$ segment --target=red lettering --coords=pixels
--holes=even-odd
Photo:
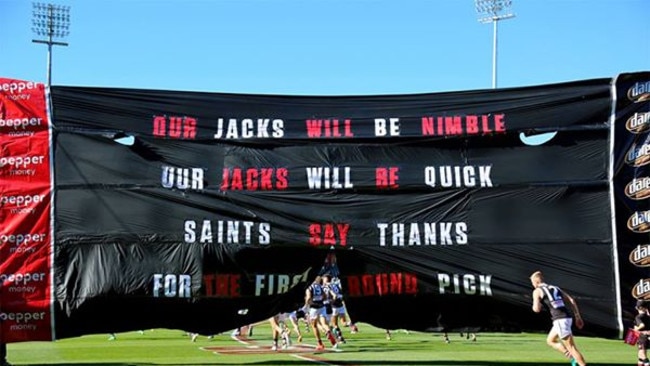
[[[184,122],[184,130],[183,137],[187,139],[194,139],[196,138],[197,128],[197,122],[195,118],[189,117],[185,117]]]
[[[466,117],[466,126],[467,134],[476,134],[479,132],[478,121],[478,117],[474,115],[470,115]]]
[[[332,133],[333,137],[340,137],[342,136],[339,129],[339,123],[338,119],[334,119],[332,123]]]
[[[486,134],[494,132],[505,132],[506,130],[504,114],[497,114],[491,115],[467,115],[428,117],[421,117],[421,121],[422,135],[429,135],[450,136],[466,134],[473,135],[481,133]]]
[[[482,121],[483,133],[487,133],[492,132],[489,125],[489,116],[487,115],[483,115],[482,117]]]
[[[432,117],[422,117],[422,122],[421,120],[422,128],[422,135],[433,135],[435,134],[434,127],[434,118]]]
[[[361,280],[362,285],[362,289],[364,296],[371,296],[375,295],[374,281],[374,276],[369,274],[365,275],[362,275]]]
[[[274,175],[275,177],[275,185],[277,189],[286,189],[288,186],[288,179],[287,181],[288,171],[285,167],[277,170],[270,168],[249,168],[244,171],[242,168],[224,168],[222,175],[221,190],[246,190],[250,191],[263,190],[270,190],[274,189]]]
[[[237,274],[207,274],[203,276],[203,281],[205,285],[206,293],[207,297],[240,297],[240,281],[241,275]]]
[[[230,275],[230,293],[231,297],[239,297],[241,294],[240,287],[240,283],[241,275],[239,274],[232,274],[234,275]]]
[[[288,186],[288,179],[287,181],[288,174],[288,170],[285,168],[279,168],[277,172],[277,177],[276,188],[280,190],[285,190]]]
[[[385,168],[381,167],[376,169],[376,184],[377,188],[384,189],[396,189],[400,186],[397,183],[399,176],[398,177],[399,167],[393,167]]]
[[[331,123],[329,119],[325,119],[327,120],[323,120],[323,126],[325,129],[325,137],[329,137],[333,136],[331,134],[332,128]]]
[[[228,291],[229,279],[229,275],[225,274],[220,274],[216,275],[216,296],[219,297],[227,297],[229,293]]]
[[[350,226],[349,224],[337,224],[340,240],[340,245],[342,246],[346,246],[347,244],[347,236]]]
[[[463,130],[460,116],[455,116],[451,117],[445,117],[445,133],[448,135],[459,135],[463,133]]]
[[[241,169],[238,168],[234,169],[233,168],[231,182],[230,184],[231,186],[231,190],[243,190],[243,184],[242,173]]]
[[[206,290],[206,297],[210,297],[214,295],[213,285],[214,279],[214,275],[204,275],[203,278],[204,286]]]
[[[368,274],[360,276],[348,276],[348,285],[349,293],[353,296],[386,296],[388,295],[417,294],[418,290],[417,279],[417,275],[410,273],[381,273],[377,274]]]
[[[330,224],[325,224],[324,227],[324,238],[323,243],[326,245],[331,245],[331,246],[336,244],[336,241],[334,229],[334,225]]]
[[[495,128],[494,130],[498,132],[505,132],[506,128],[504,118],[505,120],[505,115],[503,114],[496,114],[495,116],[494,114]]]
[[[172,116],[171,118],[170,116],[169,131],[169,137],[178,138],[182,137],[181,136],[183,125],[183,121],[181,117]]]
[[[261,189],[264,190],[272,190],[273,188],[272,180],[272,176],[274,172],[274,169],[264,168],[262,169],[261,184]]]
[[[376,184],[377,188],[388,188],[388,172],[387,168],[376,168]]]
[[[220,188],[221,190],[225,190],[229,189],[230,174],[230,170],[224,167],[222,175],[222,180]]]
[[[397,183],[397,182],[399,178],[398,174],[399,168],[397,167],[390,167],[389,170],[389,187],[392,189],[396,189],[400,186]]]
[[[417,283],[417,279],[416,275],[408,273],[404,273],[405,281],[405,292],[408,294],[415,294],[418,292]]]
[[[153,135],[159,137],[168,137],[178,139],[182,138],[187,139],[195,139],[197,134],[197,121],[195,118],[191,117],[169,116],[169,124],[167,124],[168,116],[154,116],[153,125]]]
[[[320,237],[321,233],[321,227],[319,224],[313,223],[315,224],[310,224],[309,229],[310,234],[310,238],[309,240],[310,244],[316,246],[320,245],[321,239]]]
[[[306,120],[307,136],[311,138],[330,137],[354,137],[351,126],[351,121],[348,119],[344,120],[342,126],[338,119],[327,119],[323,120],[319,119],[315,119],[311,120]]]
[[[312,138],[315,137],[321,137],[322,125],[322,120],[307,120],[306,123],[307,127],[307,131],[308,137]]]
[[[360,282],[357,276],[348,276],[347,278],[347,282],[348,296],[354,297],[361,296],[362,296],[361,290],[360,287]]]
[[[166,118],[163,116],[154,116],[153,125],[153,135],[156,136],[166,136]]]
[[[390,276],[390,292],[392,293],[396,293],[401,294],[402,292],[402,273],[391,273]]]
[[[379,296],[386,295],[388,294],[388,275],[384,273],[385,274],[379,274],[375,276],[375,279],[377,288],[377,292]]]
[[[331,223],[324,224],[312,223],[309,227],[310,238],[309,240],[310,244],[315,246],[320,245],[324,245],[335,246],[337,243],[341,246],[347,246],[347,235],[350,228],[350,224],[341,223],[337,224]]]
[[[256,169],[247,169],[246,174],[246,189],[250,191],[254,191],[257,190],[258,186],[258,173]]]
[[[347,119],[344,121],[345,127],[345,136],[348,137],[353,137],[354,135],[352,131],[351,124],[351,120]]]

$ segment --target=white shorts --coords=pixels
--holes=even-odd
[[[325,317],[326,315],[326,311],[325,306],[323,306],[319,308],[314,308],[310,307],[309,310],[308,316],[310,321],[316,320],[320,317]]]
[[[573,318],[564,318],[558,319],[553,321],[552,331],[554,331],[558,334],[561,339],[565,339],[572,335],[572,328]]]
[[[281,313],[275,316],[276,320],[278,323],[282,323],[286,322],[289,318],[289,313]]]

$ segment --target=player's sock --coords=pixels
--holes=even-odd
[[[324,346],[321,340],[318,340],[318,344],[316,348],[316,350],[323,350],[324,348]]]
[[[335,345],[337,343],[336,340],[331,331],[328,330],[326,333],[326,336],[328,340],[329,340],[332,345]]]
[[[340,342],[345,343],[346,343],[346,341],[340,328],[336,326],[335,331],[337,333],[337,337]]]

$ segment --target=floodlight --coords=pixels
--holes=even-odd
[[[476,10],[479,15],[479,22],[484,23],[493,22],[493,51],[492,74],[492,87],[496,89],[497,83],[497,25],[498,21],[512,18],[516,16],[509,11],[512,5],[512,0],[475,0],[475,4]]]
[[[33,39],[32,42],[36,43],[40,43],[48,45],[47,67],[47,85],[51,85],[52,45],[66,46],[69,44],[54,40],[57,39],[61,40],[69,35],[70,19],[70,7],[58,5],[41,3],[33,3],[32,31],[40,37],[46,39]]]

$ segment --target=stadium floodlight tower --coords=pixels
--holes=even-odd
[[[32,42],[36,43],[40,43],[48,45],[47,65],[47,86],[50,86],[51,82],[52,50],[52,45],[64,46],[68,46],[68,43],[57,41],[54,39],[62,39],[68,36],[70,23],[70,7],[50,4],[38,3],[33,3],[32,31],[41,37],[47,38],[45,39],[33,39]]]
[[[479,15],[479,22],[484,23],[493,22],[493,49],[492,72],[492,88],[496,88],[497,84],[497,52],[498,24],[499,21],[515,17],[510,11],[512,4],[512,0],[475,0],[476,11]]]

